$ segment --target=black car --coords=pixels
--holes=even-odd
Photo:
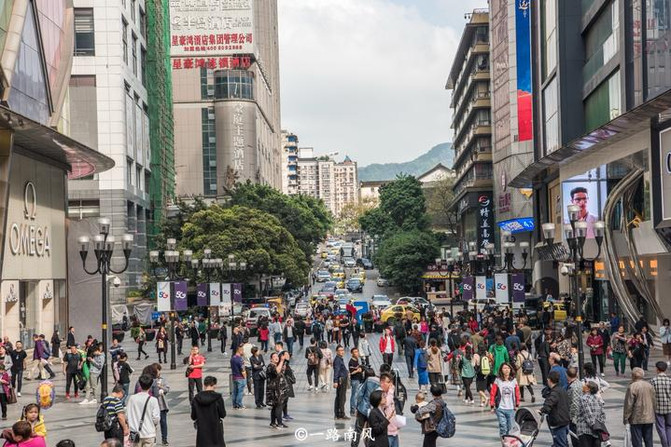
[[[350,292],[355,293],[359,293],[363,292],[363,287],[364,285],[362,281],[358,278],[350,278],[346,283],[346,287]]]
[[[373,265],[371,261],[369,259],[365,258],[360,258],[356,260],[356,265],[360,267],[364,268],[364,270],[373,269]]]

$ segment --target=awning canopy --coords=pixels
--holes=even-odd
[[[14,131],[14,144],[28,151],[51,160],[55,163],[66,167],[69,179],[75,179],[106,171],[115,166],[114,160],[70,138],[47,126],[41,124],[11,110],[4,105],[0,105],[0,129]]]
[[[427,271],[422,275],[422,279],[443,280],[450,280],[450,272],[446,271]],[[461,278],[459,274],[452,273],[451,278],[453,280]]]
[[[607,145],[620,141],[649,127],[651,118],[655,117],[671,108],[671,90],[643,104],[632,110],[621,115],[593,131],[578,138],[528,166],[510,182],[509,186],[516,188],[531,188],[536,181],[544,177],[548,168],[556,167],[560,164],[575,160]]]

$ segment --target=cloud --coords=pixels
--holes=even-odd
[[[426,18],[427,10],[390,0],[279,0],[279,14],[282,126],[298,135],[301,146],[314,146],[318,152],[340,151],[340,156],[348,154],[362,165],[377,162],[403,161],[412,159],[439,143],[451,140],[449,100],[450,94],[444,87],[464,23],[459,28],[434,24]],[[464,6],[455,3],[454,12],[463,18]],[[469,6],[483,1],[469,1]]]

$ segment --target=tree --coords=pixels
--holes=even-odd
[[[436,239],[432,233],[415,229],[407,232],[398,232],[383,240],[375,257],[375,262],[379,265],[381,275],[391,281],[400,291],[410,293],[421,292],[422,282],[421,278],[427,265],[431,264],[439,254],[438,245]]]
[[[182,239],[182,228],[185,223],[190,220],[191,216],[197,212],[206,209],[208,205],[200,197],[196,197],[192,202],[186,202],[179,199],[175,205],[177,208],[176,212],[170,217],[165,215],[159,225],[159,231],[154,240],[155,247],[164,251],[167,238],[174,238],[178,240]]]
[[[388,232],[396,230],[394,223],[390,217],[379,207],[366,211],[363,215],[359,217],[359,221],[360,227],[370,235],[378,235],[382,238]]]
[[[456,240],[458,233],[458,219],[456,207],[452,206],[455,196],[453,190],[454,178],[450,177],[446,177],[436,182],[433,187],[424,190],[426,198],[428,213],[433,229],[446,232],[450,240]]]
[[[399,175],[395,180],[380,187],[380,207],[381,212],[387,215],[398,229],[405,231],[416,229],[422,230],[428,228],[428,219],[426,213],[425,199],[421,184],[415,177],[406,175]]]
[[[247,268],[243,274],[248,279],[256,274],[283,275],[289,284],[300,285],[306,283],[310,270],[310,266],[295,239],[276,217],[261,210],[237,205],[227,208],[212,204],[209,208],[194,213],[182,228],[182,238],[180,245],[184,248],[193,249],[195,257],[201,258],[205,247],[212,249],[212,257],[226,259],[231,254],[235,255],[236,259],[247,263]]]
[[[348,232],[355,232],[361,229],[360,218],[368,211],[376,207],[377,203],[369,199],[358,203],[353,202],[345,204],[341,210],[341,213],[337,225],[338,234],[344,234]]]

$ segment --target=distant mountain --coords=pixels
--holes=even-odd
[[[395,163],[373,164],[358,168],[358,176],[360,181],[376,181],[391,180],[395,179],[398,174],[420,175],[432,168],[437,164],[442,163],[445,167],[452,168],[453,162],[454,152],[452,148],[452,143],[443,143],[433,147],[432,149],[411,161],[402,163]]]

